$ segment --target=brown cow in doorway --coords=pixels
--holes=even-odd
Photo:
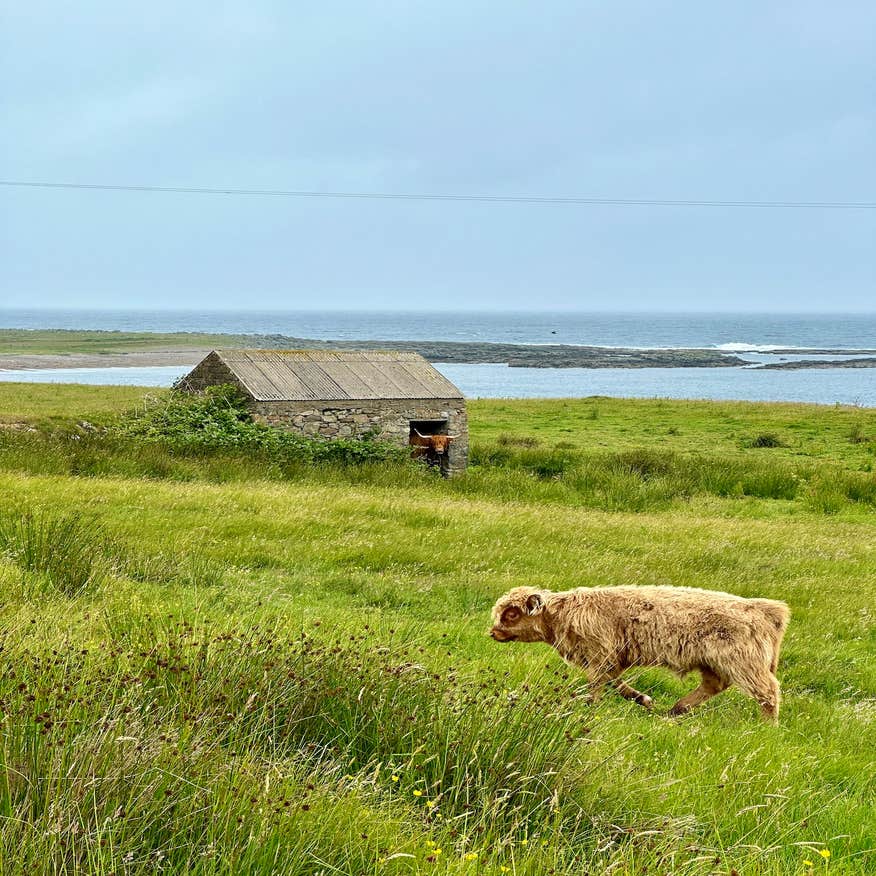
[[[411,438],[411,445],[417,447],[423,447],[427,452],[431,452],[437,455],[445,455],[449,450],[450,444],[459,436],[455,435],[437,434],[427,435],[421,434],[416,428],[412,428],[413,434]]]

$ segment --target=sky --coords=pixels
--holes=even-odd
[[[876,202],[876,5],[871,2],[595,2],[496,3],[492,2],[243,2],[57,3],[5,3],[0,28],[0,176],[3,180],[224,188],[639,199]],[[0,188],[0,307],[245,309],[876,311],[876,210],[595,207],[439,202],[312,199],[10,188]]]

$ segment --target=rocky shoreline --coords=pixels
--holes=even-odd
[[[712,350],[648,350],[565,345],[534,345],[433,341],[354,341],[306,339],[279,335],[235,336],[228,336],[227,346],[278,349],[358,349],[415,351],[431,362],[462,364],[503,364],[513,367],[558,368],[616,368],[737,367],[747,363],[734,355]],[[37,369],[195,365],[211,348],[194,347],[124,352],[52,354],[0,354],[0,370]]]
[[[431,362],[466,364],[503,364],[513,367],[546,368],[620,368],[731,367],[745,365],[745,361],[734,355],[712,350],[678,350],[619,348],[567,345],[536,345],[435,341],[377,341],[357,342],[330,340],[324,341],[276,336],[267,336],[265,345],[279,349],[309,348],[406,350],[416,352]]]
[[[876,357],[840,360],[801,360],[766,364],[761,367],[766,370],[785,370],[843,368],[876,368]]]

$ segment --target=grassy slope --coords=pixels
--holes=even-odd
[[[0,329],[0,354],[64,354],[87,353],[93,354],[159,350],[182,348],[186,349],[241,346],[246,343],[245,336],[188,332],[164,333],[105,331]]]
[[[94,387],[76,384],[58,384],[16,383],[0,383],[0,424],[26,423],[41,426],[68,425],[78,420],[99,421],[108,416],[135,405],[148,394],[156,394],[161,390],[148,390],[142,387],[124,386]]]
[[[0,813],[8,819],[0,843],[4,874],[19,860],[85,872],[149,872],[166,861],[174,872],[499,873],[591,872],[672,873],[788,873],[808,871],[866,872],[875,845],[873,751],[876,746],[876,659],[872,611],[876,580],[876,521],[871,513],[826,518],[779,501],[700,498],[658,513],[609,513],[459,492],[442,481],[395,484],[333,482],[180,484],[135,479],[50,477],[1,473],[0,490],[7,505],[80,510],[102,522],[112,543],[113,573],[84,595],[64,597],[8,563],[0,565],[4,591],[0,640],[19,673],[3,679],[5,779],[0,770]],[[683,721],[659,715],[690,684],[654,670],[640,680],[660,703],[653,716],[610,695],[596,708],[571,698],[581,680],[540,646],[497,646],[484,637],[491,601],[508,586],[532,583],[557,588],[624,581],[697,585],[786,599],[795,613],[783,653],[784,713],[778,729],[759,724],[754,704],[731,692]],[[868,462],[867,446],[847,440],[856,422],[873,431],[873,413],[814,408],[599,400],[596,420],[588,402],[477,402],[471,408],[474,441],[535,434],[544,445],[573,436],[593,447],[640,446],[654,429],[682,452],[711,448],[739,455],[739,439],[763,431],[814,437],[756,454],[830,456],[857,470]],[[63,417],[74,403],[94,412],[114,406],[100,388],[42,387],[30,399],[0,386],[0,410],[15,419]],[[343,664],[318,703],[326,719],[277,717],[353,648],[356,665]],[[173,660],[151,664],[153,649],[180,650],[228,631],[231,644],[212,644],[197,683]],[[335,645],[283,688],[276,664],[293,657],[301,629]],[[211,724],[211,696],[220,690],[225,717]],[[42,712],[61,714],[59,725],[40,731]],[[457,715],[454,698],[461,687],[473,697]],[[269,631],[268,639],[248,646],[254,627]],[[382,730],[366,722],[372,712],[388,716]],[[56,775],[54,786],[38,785],[35,775]],[[62,657],[33,662],[54,647]],[[277,658],[270,646],[289,637]],[[536,693],[550,703],[526,705]],[[74,778],[91,770],[101,781]]]
[[[491,445],[504,436],[534,439],[541,448],[571,445],[576,450],[614,450],[648,446],[683,453],[703,452],[739,455],[747,441],[763,433],[777,434],[784,446],[764,449],[760,456],[783,459],[807,458],[837,462],[852,470],[871,470],[876,444],[876,409],[795,404],[594,398],[549,400],[474,400],[469,402],[471,439],[475,444]],[[135,387],[93,387],[71,384],[0,383],[0,422],[64,423],[82,419],[96,419],[136,404],[144,395],[162,392]]]
[[[543,448],[570,443],[574,448],[614,450],[648,446],[684,453],[702,452],[738,455],[746,441],[764,433],[774,433],[785,446],[764,450],[772,458],[809,458],[840,462],[855,469],[874,461],[873,446],[876,442],[876,409],[784,403],[718,402],[636,399],[616,399],[597,397],[588,399],[532,400],[478,400],[470,402],[472,439],[476,441],[495,441],[503,435],[535,438]]]

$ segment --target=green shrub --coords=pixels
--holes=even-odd
[[[111,436],[156,443],[175,450],[230,450],[251,452],[279,462],[330,463],[349,465],[388,460],[400,461],[407,456],[405,449],[372,439],[338,439],[324,440],[306,437],[253,422],[244,397],[237,388],[231,385],[209,387],[202,393],[173,392],[164,397],[150,400],[143,408],[130,412],[115,422],[108,430]]]

